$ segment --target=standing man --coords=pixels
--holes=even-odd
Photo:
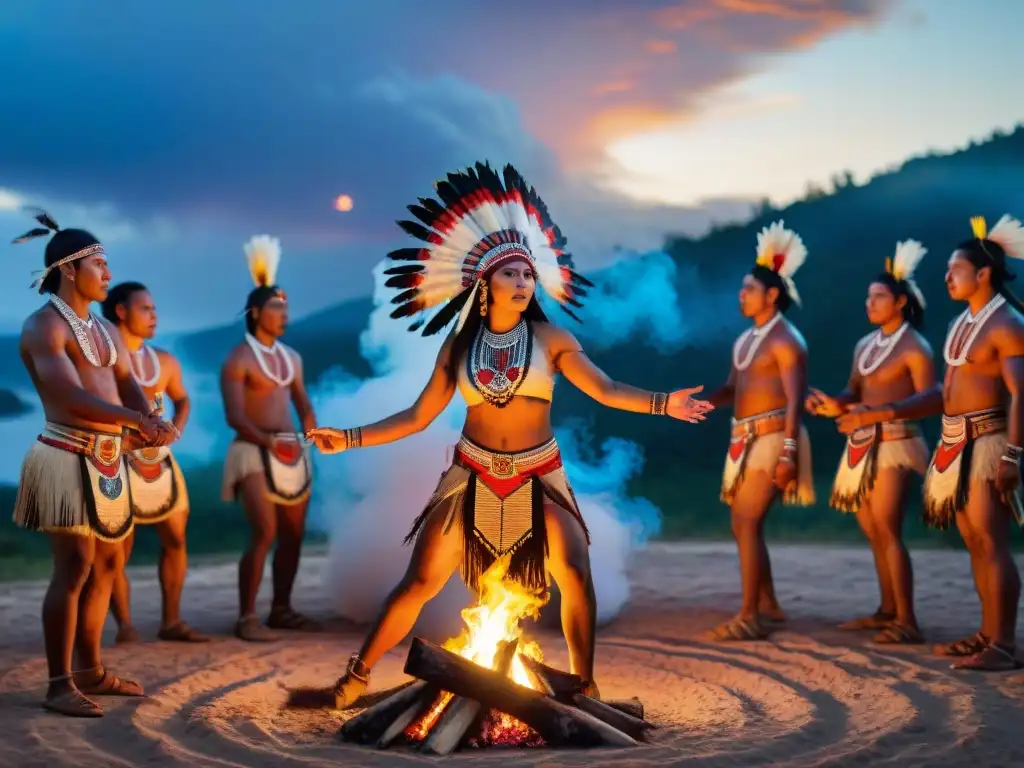
[[[209,639],[186,624],[180,617],[180,600],[187,570],[186,529],[189,511],[187,488],[181,470],[167,446],[135,449],[127,458],[133,515],[137,525],[152,525],[162,543],[158,569],[162,600],[161,626],[157,636],[164,641],[204,642]],[[116,326],[129,354],[128,359],[133,376],[146,395],[154,412],[162,413],[165,395],[171,400],[174,408],[173,424],[180,434],[184,429],[190,410],[188,394],[183,384],[180,364],[170,353],[145,344],[155,334],[157,318],[153,297],[143,284],[125,281],[111,289],[102,305],[103,317]],[[139,636],[131,621],[130,588],[126,573],[122,568],[114,584],[112,599],[112,612],[119,628],[116,641],[121,643],[138,641]],[[135,534],[134,529],[125,540],[125,564],[130,560]]]
[[[1004,215],[990,232],[981,216],[971,220],[974,237],[958,245],[949,260],[945,283],[952,299],[967,303],[967,308],[950,326],[944,347],[946,370],[942,389],[922,393],[886,407],[871,410],[874,420],[917,419],[942,411],[942,437],[932,457],[924,482],[924,515],[927,524],[943,530],[955,521],[970,554],[974,580],[981,604],[981,629],[977,634],[935,649],[941,655],[959,657],[954,668],[1005,672],[1020,667],[1016,657],[1016,623],[1021,581],[1010,550],[1011,524],[1024,524],[1020,503],[1020,464],[1024,434],[1024,307],[1005,285],[1015,277],[1008,267],[1007,258],[1024,259],[1024,229],[1019,221]]]
[[[287,296],[275,283],[281,255],[278,239],[261,236],[252,238],[245,246],[251,276],[256,286],[246,301],[246,339],[231,351],[220,373],[227,422],[236,434],[224,462],[223,499],[239,498],[252,528],[252,539],[239,565],[240,616],[235,629],[237,637],[254,642],[276,639],[260,622],[255,612],[255,602],[267,555],[276,540],[273,568],[273,599],[266,627],[288,630],[316,630],[318,625],[292,608],[292,590],[299,564],[312,477],[310,455],[301,437],[317,424],[303,380],[301,356],[279,341],[288,326]],[[303,431],[297,432],[291,410],[294,404]]]
[[[737,616],[711,631],[711,639],[725,641],[760,640],[769,636],[764,621],[779,624],[786,620],[775,596],[769,556],[764,537],[764,526],[769,508],[781,493],[786,503],[812,505],[814,497],[809,439],[801,421],[806,383],[806,345],[799,331],[783,318],[786,310],[800,299],[792,279],[808,255],[801,238],[779,221],[762,230],[758,235],[756,264],[743,281],[739,296],[741,313],[753,321],[753,327],[742,333],[733,346],[733,363],[727,382],[708,399],[717,407],[732,402],[734,415],[721,492],[722,501],[730,505],[733,531],[738,545],[742,587],[742,606]]]
[[[908,240],[897,244],[894,258],[886,260],[886,269],[868,286],[867,318],[878,329],[860,340],[854,350],[852,372],[846,388],[834,398],[812,387],[805,406],[811,414],[837,419],[840,430],[848,436],[829,501],[835,509],[854,514],[872,549],[881,593],[881,604],[873,615],[857,618],[840,625],[843,630],[879,630],[874,642],[890,644],[914,644],[922,642],[913,605],[913,578],[911,560],[902,540],[904,504],[911,474],[925,475],[929,454],[916,423],[900,420],[877,422],[862,413],[862,409],[883,406],[935,388],[933,351],[919,332],[923,324],[925,301],[912,276],[926,250],[918,241]]]
[[[46,424],[23,462],[13,518],[19,527],[46,533],[52,547],[54,568],[43,606],[43,627],[49,679],[44,708],[72,717],[101,717],[104,710],[90,697],[106,695],[142,696],[140,684],[119,678],[102,663],[100,645],[114,579],[123,565],[123,541],[134,527],[122,454],[129,444],[159,446],[173,439],[174,429],[152,413],[146,398],[131,375],[126,348],[103,320],[90,313],[91,302],[105,300],[110,277],[103,246],[86,230],[61,228],[42,210],[34,216],[41,225],[13,241],[19,243],[54,233],[45,248],[45,267],[36,283],[41,293],[49,294],[49,301],[26,320],[20,337],[20,355],[43,405]],[[77,665],[72,666],[73,650],[77,652]]]

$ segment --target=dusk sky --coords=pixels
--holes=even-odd
[[[115,280],[138,279],[152,286],[166,331],[236,320],[249,287],[241,244],[253,234],[278,235],[285,250],[279,277],[299,315],[372,290],[371,266],[405,240],[393,222],[443,174],[478,160],[516,164],[545,199],[583,269],[607,263],[613,246],[656,248],[667,231],[701,232],[711,220],[741,217],[758,197],[784,202],[800,195],[806,184],[848,168],[860,179],[929,149],[951,149],[1024,119],[1019,80],[1024,70],[1024,4],[1016,0],[619,0],[526,0],[516,3],[305,0],[301,2],[180,0],[169,4],[105,0],[5,0],[0,6],[0,87],[6,107],[0,125],[0,233],[7,241],[32,226],[20,203],[42,204],[62,225],[90,227],[108,246]],[[4,248],[7,280],[0,289],[0,331],[13,331],[41,299],[27,287],[42,264],[43,241]],[[353,196],[352,211],[337,212],[332,203],[340,193]]]

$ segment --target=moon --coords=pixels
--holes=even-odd
[[[334,207],[337,211],[344,212],[351,211],[354,203],[352,197],[346,194],[342,194],[337,197],[334,202]]]

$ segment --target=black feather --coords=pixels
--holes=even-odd
[[[12,244],[19,244],[51,234],[51,230],[42,228],[34,228],[24,234],[12,240]]]
[[[425,267],[421,264],[410,264],[406,265],[402,265],[390,268],[384,271],[384,275],[397,275],[412,274],[422,272]]]
[[[421,206],[416,204],[407,206],[407,209],[421,222],[428,227],[432,227],[437,217],[431,214],[428,210]]]
[[[48,213],[42,209],[37,207],[26,207],[24,210],[32,212],[33,218],[49,231],[55,232],[60,231],[60,227]]]
[[[415,301],[411,301],[396,308],[390,315],[391,318],[396,319],[411,316],[422,309],[421,302]]]
[[[417,248],[402,248],[389,253],[387,258],[398,261],[408,261],[421,262],[425,260],[421,255],[425,249]]]
[[[424,227],[419,223],[405,220],[401,220],[397,222],[400,228],[410,235],[424,241],[429,242],[433,234],[431,231]]]
[[[421,277],[417,274],[400,274],[389,278],[385,283],[385,287],[396,288],[414,288],[420,283]]]
[[[595,284],[580,274],[575,272],[571,272],[572,280],[581,284],[585,286],[591,287]]]
[[[435,218],[435,219],[445,212],[446,209],[442,205],[432,198],[418,198],[419,202],[421,206],[432,214]]]
[[[424,319],[420,318],[408,327],[408,332],[416,332],[422,327],[424,323]]]
[[[570,296],[565,296],[565,302],[577,308],[582,308],[583,304],[574,298]]]
[[[440,310],[427,324],[423,331],[423,336],[430,336],[436,334],[447,326],[458,314],[466,303],[471,292],[471,289],[464,289],[461,293],[457,295],[443,306]]]
[[[400,304],[412,301],[420,293],[418,289],[414,288],[410,288],[410,289],[403,291],[394,297],[391,301],[392,304]]]
[[[563,312],[564,312],[578,322],[581,323],[583,322],[578,316],[564,305],[560,305]]]

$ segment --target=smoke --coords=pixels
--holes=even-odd
[[[450,406],[425,430],[393,444],[316,458],[316,484],[309,524],[330,534],[329,577],[334,587],[336,609],[344,616],[359,623],[372,620],[408,565],[411,549],[401,544],[449,464],[465,415],[465,403],[457,392]],[[643,458],[639,446],[621,439],[608,439],[592,450],[590,435],[574,422],[555,429],[566,468],[592,536],[591,554],[600,623],[614,619],[630,595],[626,569],[630,555],[660,530],[661,513],[651,502],[626,495],[626,483],[642,470]],[[313,397],[319,423],[339,428],[370,423],[412,405],[432,373],[443,334],[428,339],[406,331],[407,323],[390,320],[390,292],[383,288],[382,264],[375,271],[375,309],[361,338],[363,356],[373,365],[374,377],[358,381],[342,373],[321,383]],[[617,343],[640,331],[674,346],[686,336],[674,287],[674,263],[665,254],[651,254],[601,271],[587,300],[584,325],[571,325],[586,345]],[[468,604],[470,596],[457,576],[427,605],[416,629],[423,634],[443,636],[459,628],[459,610]]]

